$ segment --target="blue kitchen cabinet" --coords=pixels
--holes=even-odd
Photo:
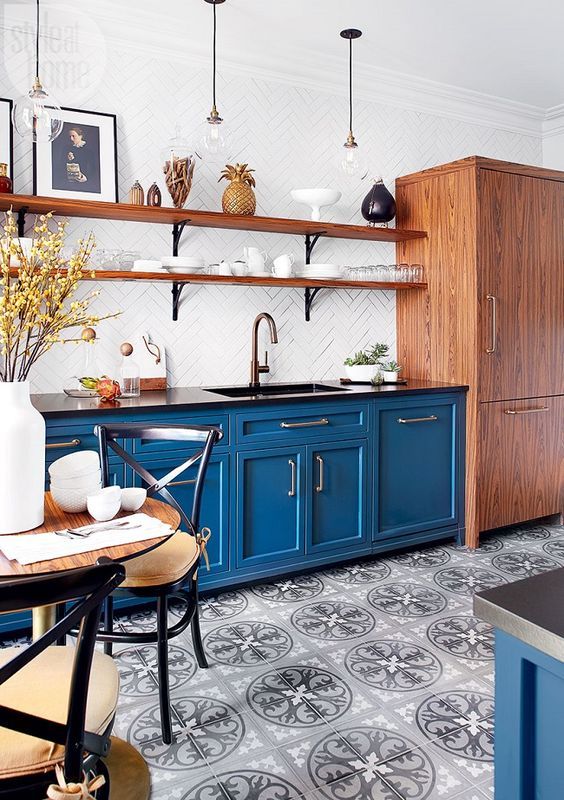
[[[344,550],[366,543],[368,527],[368,440],[360,440],[318,445],[307,447],[308,464],[307,489],[306,553],[318,553],[340,549]]]
[[[237,452],[235,484],[236,485],[235,532],[236,565],[238,569],[296,558],[304,555],[305,483],[305,451],[303,447],[279,447],[266,449]]]
[[[412,536],[430,530],[439,531],[460,526],[463,514],[463,428],[462,409],[457,397],[433,396],[416,400],[381,402],[375,405],[375,423],[377,442],[375,454],[374,495],[374,540]]]
[[[207,546],[210,568],[209,574],[203,562],[199,575],[200,586],[204,587],[208,576],[212,578],[218,574],[226,572],[229,568],[229,455],[214,453],[211,457],[202,494],[202,504],[200,516],[200,529],[206,527],[210,529],[212,534]],[[198,464],[192,466],[167,486],[174,498],[190,517],[192,506]],[[160,459],[156,460],[140,459],[140,463],[158,480],[179,464],[183,458],[188,458],[190,454],[186,453],[171,459]],[[128,467],[128,485],[143,485],[141,479]]]

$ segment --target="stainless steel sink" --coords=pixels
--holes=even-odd
[[[227,397],[237,398],[252,397],[284,396],[298,394],[309,394],[335,392],[346,392],[347,388],[333,386],[317,383],[292,383],[288,384],[265,384],[256,389],[245,386],[222,387],[208,388],[205,391]]]

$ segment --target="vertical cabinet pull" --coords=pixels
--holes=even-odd
[[[288,463],[289,463],[291,470],[291,487],[288,493],[288,497],[294,497],[296,494],[296,464],[294,460],[290,459]]]
[[[316,455],[316,459],[319,465],[319,482],[316,488],[316,493],[321,493],[324,489],[324,461],[321,455]]]
[[[491,304],[491,333],[490,346],[486,348],[486,353],[493,354],[497,348],[497,298],[489,293],[486,297],[487,301]]]

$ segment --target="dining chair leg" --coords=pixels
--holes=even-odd
[[[110,594],[104,601],[104,613],[103,615],[105,631],[111,633],[113,630],[113,598]],[[113,642],[104,642],[104,653],[111,656],[113,652]]]
[[[199,607],[197,589],[196,589],[194,598],[195,608],[191,623],[191,631],[193,646],[197,661],[199,667],[203,669],[208,668],[209,665],[206,656],[201,636],[200,622],[199,617]]]
[[[168,656],[168,597],[164,595],[157,598],[157,654],[159,689],[159,700],[160,704],[162,737],[165,744],[172,744],[172,730],[169,685]]]

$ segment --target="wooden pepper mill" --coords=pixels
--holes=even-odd
[[[129,203],[135,205],[144,205],[144,191],[139,181],[135,181],[129,192]]]
[[[148,190],[147,195],[146,202],[148,206],[160,207],[162,202],[162,197],[161,192],[157,184],[153,183]]]

